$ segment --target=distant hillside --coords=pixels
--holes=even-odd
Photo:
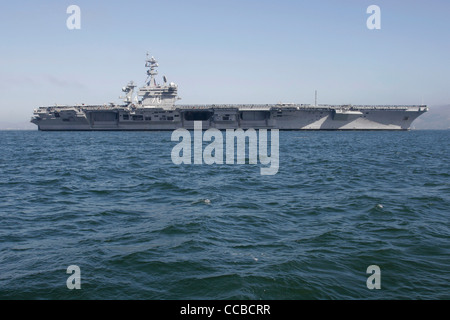
[[[446,129],[450,129],[450,105],[441,105],[439,106],[429,106],[430,110],[426,113],[422,115],[413,122],[412,128],[417,129],[435,129],[439,130]]]

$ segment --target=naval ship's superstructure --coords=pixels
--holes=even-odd
[[[250,105],[176,105],[178,86],[172,82],[168,83],[164,75],[162,85],[156,83],[156,79],[158,63],[154,58],[147,55],[146,64],[148,76],[144,86],[138,89],[137,95],[134,95],[135,84],[132,80],[122,90],[125,94],[123,98],[124,103],[119,105],[114,104],[104,105],[79,105],[71,106],[57,105],[35,109],[31,122],[36,124],[39,130],[48,131],[61,131],[72,130],[76,131],[111,130],[173,130],[179,128],[194,129],[194,121],[201,121],[203,129],[213,128],[222,129],[250,128],[259,129],[302,130],[408,130],[415,119],[429,109],[426,105],[392,106],[380,105],[376,106],[354,105],[280,104]]]

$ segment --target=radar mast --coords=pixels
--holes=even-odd
[[[156,69],[159,66],[156,60],[153,56],[150,59],[149,57],[149,53],[147,52],[145,67],[149,68],[149,70],[147,70],[147,74],[148,76],[146,80],[147,87],[148,86],[156,86],[156,82],[155,77],[158,73]]]
[[[167,83],[167,78],[164,76],[163,78],[164,82],[162,85],[156,83],[156,79],[155,77],[158,73],[156,69],[159,66],[157,61],[152,55],[151,57],[148,52],[145,61],[145,67],[148,68],[147,72],[147,78],[144,86],[140,88],[137,95],[142,97],[142,98],[139,104],[145,108],[159,107],[160,108],[173,108],[175,101],[179,99],[177,96],[177,86],[174,82]]]

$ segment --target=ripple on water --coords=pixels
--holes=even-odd
[[[448,214],[450,205],[448,177],[449,153],[445,144],[436,145],[435,141],[448,141],[448,131],[412,131],[408,132],[280,132],[280,168],[276,176],[261,176],[257,165],[173,165],[170,155],[173,145],[168,132],[0,132],[0,219],[0,298],[13,299],[354,299],[449,299],[448,278],[450,248]],[[80,292],[69,293],[65,286],[67,265],[81,266],[84,287]],[[382,291],[368,291],[366,269],[370,265],[380,265],[382,276]]]

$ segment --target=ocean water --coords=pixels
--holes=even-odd
[[[271,176],[260,175],[260,164],[198,165],[175,165],[171,159],[171,152],[176,143],[171,141],[171,132],[68,132],[2,131],[0,135],[0,299],[299,299],[450,299],[450,131],[368,132],[280,132],[279,172]],[[67,289],[67,268],[73,264],[80,268],[81,289]],[[379,266],[381,289],[369,289],[367,267]]]

